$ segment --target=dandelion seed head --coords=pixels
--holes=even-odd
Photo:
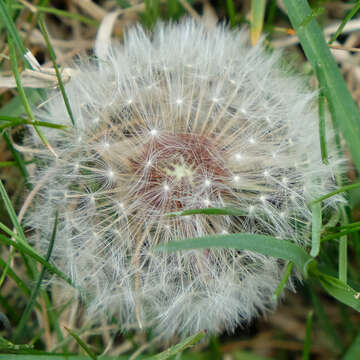
[[[267,201],[267,197],[265,195],[261,195],[259,198],[262,203],[265,203]]]
[[[109,169],[110,170],[107,170],[106,174],[109,179],[113,179],[115,176],[115,174],[113,170]]]
[[[261,44],[249,48],[247,32],[231,31],[222,26],[210,30],[188,20],[178,24],[158,24],[150,40],[139,27],[128,30],[122,47],[114,45],[106,58],[94,64],[85,60],[79,63],[77,74],[65,86],[75,119],[75,127],[64,132],[44,127],[44,135],[59,156],[55,161],[46,150],[36,152],[41,159],[33,182],[46,178],[26,223],[40,233],[41,250],[46,253],[51,235],[49,217],[58,209],[59,223],[52,255],[56,266],[87,294],[88,312],[95,316],[104,312],[117,317],[125,330],[148,325],[168,337],[178,334],[184,336],[206,328],[211,334],[231,329],[275,308],[271,297],[284,273],[284,265],[274,258],[254,252],[217,248],[173,253],[154,251],[154,246],[188,238],[222,234],[249,233],[277,236],[301,245],[309,240],[309,228],[295,223],[306,224],[312,220],[307,203],[335,189],[333,178],[342,163],[332,142],[331,130],[327,131],[330,165],[322,165],[318,131],[317,112],[313,105],[316,94],[310,92],[302,79],[287,73],[279,64],[279,52],[266,53]],[[61,96],[52,96],[45,107],[37,112],[38,120],[71,125]],[[169,213],[209,207],[219,208],[232,207],[247,212],[246,216],[213,216],[202,214],[169,218]],[[333,197],[324,201],[325,208],[335,207],[341,198]],[[28,142],[40,150],[42,146],[35,133]]]
[[[204,206],[208,207],[209,206],[211,205],[211,201],[208,199],[204,199],[203,202]]]

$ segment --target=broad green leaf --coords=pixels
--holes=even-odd
[[[312,259],[305,251],[303,248],[289,241],[275,238],[270,236],[245,233],[239,233],[235,234],[206,236],[197,238],[192,238],[171,242],[153,248],[158,251],[173,251],[197,249],[212,248],[232,248],[242,250],[248,250],[258,252],[262,254],[293,262],[305,275],[306,273],[307,266]]]
[[[282,0],[288,13],[289,17],[307,57],[314,69],[321,68],[323,75],[323,84],[324,93],[328,101],[329,107],[331,113],[336,127],[340,129],[346,141],[357,169],[360,171],[360,148],[359,144],[360,124],[360,113],[349,91],[334,59],[324,38],[324,36],[318,24],[314,18],[304,25],[301,25],[304,21],[312,12],[306,0]]]

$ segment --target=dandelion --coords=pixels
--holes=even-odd
[[[184,335],[205,329],[211,332],[229,331],[274,307],[271,297],[282,277],[285,265],[282,261],[253,252],[227,249],[212,249],[172,253],[153,252],[154,246],[178,240],[215,234],[228,234],[240,232],[266,234],[293,241],[298,244],[306,244],[312,215],[306,203],[334,189],[332,176],[339,163],[330,147],[330,165],[322,164],[318,136],[316,111],[313,105],[315,94],[307,89],[303,80],[280,68],[278,52],[267,54],[260,43],[251,48],[247,45],[248,35],[240,31],[230,31],[223,27],[207,30],[189,20],[177,25],[158,24],[151,39],[138,27],[128,31],[123,46],[113,46],[107,58],[92,63],[84,61],[78,64],[76,74],[66,86],[76,125],[65,132],[48,129],[46,135],[58,155],[55,160],[45,151],[40,151],[35,180],[43,182],[36,204],[28,219],[29,224],[40,233],[40,247],[45,253],[52,228],[51,214],[57,209],[59,213],[59,222],[52,260],[84,293],[89,303],[88,311],[94,316],[104,312],[117,316],[123,329],[152,327],[167,337],[177,334]],[[168,217],[169,212],[200,208],[237,206],[248,214],[239,217],[198,215],[183,217]],[[57,93],[37,115],[42,120],[71,125],[61,96]],[[333,198],[324,203],[329,207],[337,200]],[[32,146],[41,146],[33,136]]]

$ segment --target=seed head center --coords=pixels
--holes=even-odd
[[[195,170],[194,168],[194,164],[187,164],[182,156],[179,163],[174,163],[170,164],[170,166],[164,169],[164,172],[169,176],[174,178],[176,182],[178,182],[184,179],[185,181],[185,179],[190,183],[192,184]]]
[[[181,209],[191,206],[203,206],[204,199],[209,197],[211,191],[220,191],[222,181],[229,175],[226,169],[223,151],[218,147],[213,139],[198,134],[188,133],[171,134],[162,132],[159,136],[151,138],[148,142],[144,144],[137,156],[131,160],[132,165],[133,179],[132,183],[137,185],[132,191],[134,196],[152,207],[165,212]],[[207,186],[203,184],[212,184]]]

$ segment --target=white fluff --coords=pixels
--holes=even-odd
[[[66,132],[50,129],[45,130],[46,137],[59,156],[56,160],[44,149],[34,183],[43,180],[44,184],[35,206],[28,219],[29,225],[40,232],[42,251],[46,252],[51,233],[55,209],[59,210],[59,223],[52,259],[56,266],[71,277],[88,299],[90,313],[94,316],[103,312],[117,316],[123,329],[151,326],[167,337],[177,334],[184,335],[205,329],[211,332],[229,331],[274,307],[271,297],[283,274],[284,262],[252,252],[221,249],[191,251],[169,254],[151,252],[154,245],[176,240],[213,234],[244,232],[271,235],[301,244],[308,242],[311,217],[308,202],[333,190],[333,173],[340,163],[330,147],[330,166],[322,164],[319,142],[317,112],[313,104],[316,94],[308,90],[303,80],[280,68],[278,52],[266,53],[261,44],[251,48],[247,45],[248,33],[221,27],[207,30],[189,20],[177,25],[158,24],[151,40],[139,27],[129,30],[122,46],[113,46],[107,59],[79,63],[77,75],[65,86],[77,126],[72,127],[61,96],[57,93],[38,116],[39,120],[64,124],[71,128]],[[238,217],[198,215],[173,219],[164,215],[169,212],[196,208],[235,206],[248,212],[248,216]],[[31,144],[40,148],[41,144],[34,134]],[[334,204],[340,199],[332,198],[326,205]]]

